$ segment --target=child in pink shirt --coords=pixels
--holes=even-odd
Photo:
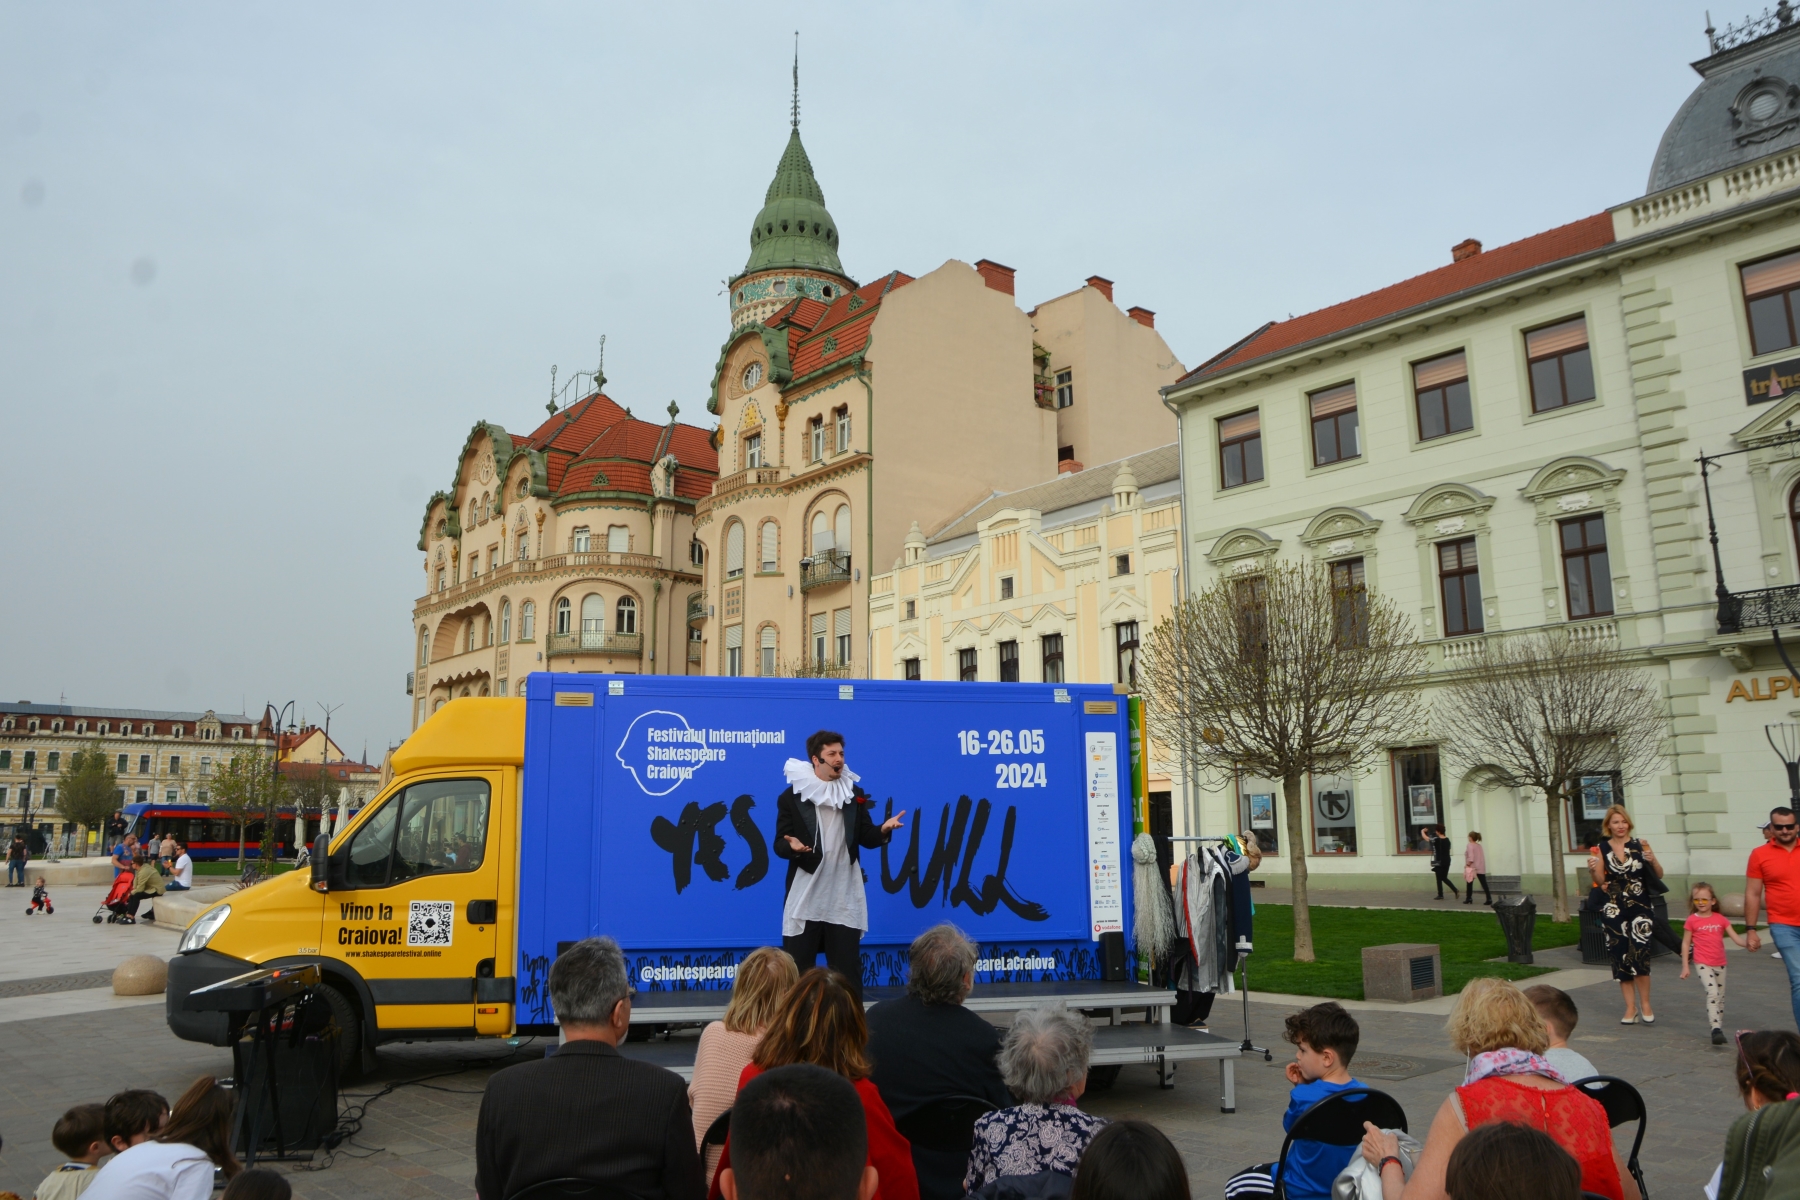
[[[1717,896],[1710,884],[1701,881],[1692,886],[1689,899],[1690,913],[1684,924],[1681,979],[1688,979],[1690,952],[1705,989],[1707,1010],[1713,1044],[1724,1044],[1726,1040],[1722,1030],[1726,964],[1724,938],[1728,936],[1741,947],[1746,946],[1746,940],[1718,910]]]

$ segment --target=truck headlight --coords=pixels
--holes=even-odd
[[[228,903],[209,910],[196,920],[185,932],[179,944],[178,952],[183,954],[195,952],[205,948],[214,934],[221,928],[230,915],[231,907]]]

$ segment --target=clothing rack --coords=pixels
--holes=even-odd
[[[1247,960],[1252,952],[1250,944],[1240,939],[1236,947],[1239,955],[1239,969],[1242,973],[1242,981],[1244,1037],[1239,1050],[1245,1053],[1261,1053],[1266,1061],[1272,1061],[1272,1052],[1267,1048],[1255,1045],[1250,1035],[1249,1018],[1249,993]],[[1227,837],[1212,835],[1208,836],[1172,836],[1167,839],[1171,842],[1217,843],[1224,844],[1228,842]]]

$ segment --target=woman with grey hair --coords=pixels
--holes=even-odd
[[[1072,1177],[1089,1142],[1107,1122],[1077,1109],[1076,1102],[1084,1091],[1093,1035],[1084,1018],[1056,1005],[1019,1011],[1002,1044],[999,1065],[1006,1084],[1021,1103],[980,1117],[974,1127],[974,1141],[964,1185],[969,1192],[1004,1176],[1028,1176],[1050,1171]]]

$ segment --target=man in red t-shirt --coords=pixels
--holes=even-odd
[[[1759,911],[1767,909],[1770,938],[1780,952],[1790,980],[1791,1001],[1797,1026],[1800,1026],[1800,852],[1800,819],[1791,807],[1772,808],[1768,829],[1771,839],[1751,853],[1746,870],[1745,913],[1748,947],[1753,953],[1762,946],[1756,930]]]

